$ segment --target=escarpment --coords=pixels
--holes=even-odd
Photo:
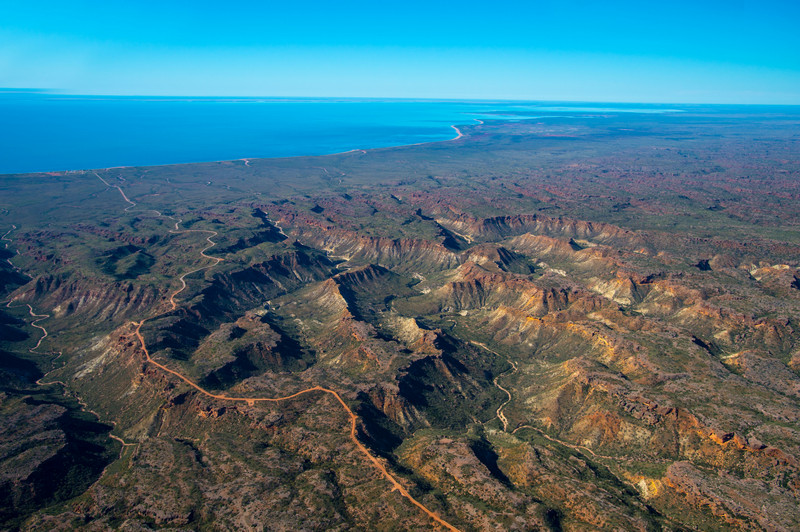
[[[597,223],[565,218],[555,218],[538,214],[520,214],[522,215],[503,216],[481,219],[477,219],[463,215],[456,218],[438,218],[437,222],[446,227],[477,239],[486,239],[497,240],[527,233],[543,236],[593,240],[599,242],[613,244],[625,248],[642,248],[645,244],[645,240],[634,232],[607,223]]]
[[[544,288],[526,279],[488,271],[473,263],[468,262],[458,268],[448,282],[434,292],[420,297],[435,304],[438,311],[446,310],[451,311],[473,310],[505,306],[517,308],[533,315],[539,315],[564,308],[569,304],[569,289]]]
[[[39,308],[45,308],[52,311],[54,317],[61,319],[77,319],[95,322],[106,322],[117,323],[134,316],[139,315],[158,304],[162,295],[153,285],[139,283],[98,281],[97,279],[76,277],[66,278],[55,275],[46,275],[38,278],[20,289],[14,296],[14,300],[28,302]]]
[[[140,328],[150,356],[216,394],[286,396],[313,383],[358,391],[348,396],[358,417],[356,434],[368,449],[395,467],[410,467],[430,489],[450,490],[454,511],[478,527],[503,520],[512,505],[523,521],[508,521],[507,529],[560,519],[587,526],[624,525],[645,530],[657,512],[713,507],[715,518],[738,527],[748,519],[784,527],[793,520],[770,520],[731,496],[733,488],[748,485],[763,506],[779,510],[797,495],[799,442],[754,430],[761,416],[785,423],[800,389],[791,361],[799,341],[793,318],[744,312],[718,276],[744,283],[740,289],[770,295],[762,307],[768,309],[780,292],[771,282],[785,271],[765,266],[746,276],[720,267],[673,269],[674,256],[654,254],[642,235],[613,226],[533,215],[434,221],[443,228],[431,240],[366,236],[303,216],[291,217],[285,213],[267,239],[241,239],[226,248],[226,262],[188,276],[170,292],[148,292],[131,282],[108,283],[105,288],[44,276],[19,293],[18,300],[54,306],[56,315],[96,321],[112,318],[117,328],[91,345],[72,352],[53,378],[65,379],[103,417],[116,420],[115,432],[142,445],[175,427],[247,423],[294,449],[306,449],[289,427],[300,413],[261,415],[254,409],[203,396],[144,360],[138,339],[123,321],[159,308]],[[719,388],[752,386],[767,394],[754,406],[735,396],[720,402]],[[719,485],[711,471],[737,471],[743,478]],[[772,480],[754,489],[748,480],[765,475]],[[419,441],[428,441],[435,453],[420,454]],[[559,490],[541,490],[542,479],[560,486]],[[475,514],[475,500],[485,509]],[[720,412],[707,406],[719,401]]]
[[[503,271],[522,274],[530,274],[535,270],[534,266],[523,256],[501,246],[489,244],[472,246],[465,250],[462,255],[462,261],[466,262],[468,261],[473,262],[484,267],[492,268],[496,267]]]
[[[252,159],[175,167],[122,168],[58,175],[69,198],[55,203],[44,174],[20,180],[49,191],[38,204],[49,222],[4,203],[0,219],[11,220],[0,245],[0,422],[0,528],[35,530],[58,528],[269,528],[299,530],[432,529],[445,522],[458,530],[797,530],[800,495],[800,264],[797,257],[796,168],[787,120],[773,117],[757,126],[775,128],[751,144],[754,132],[729,120],[715,130],[706,119],[690,134],[684,129],[698,114],[625,116],[602,114],[467,125],[457,142],[344,153],[318,158]]]
[[[439,243],[426,240],[404,238],[396,239],[381,237],[367,237],[352,231],[323,227],[316,227],[310,223],[302,225],[294,225],[294,235],[301,241],[329,253],[332,258],[342,258],[348,261],[373,264],[401,271],[425,270],[436,269],[443,270],[451,268],[459,263],[458,254]]]

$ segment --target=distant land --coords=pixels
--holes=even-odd
[[[672,112],[693,108],[688,106],[543,102],[402,100],[313,98],[251,98],[78,96],[26,91],[17,93],[0,91],[0,113],[3,117],[3,128],[0,132],[0,174],[215,161],[244,158],[277,157],[330,154],[350,150],[405,145],[453,138],[451,125],[474,123],[477,118],[515,119],[539,115],[565,116],[574,113],[621,112],[650,113]]]
[[[2,134],[4,172],[36,167],[47,172],[0,174],[0,528],[11,530],[543,530],[752,530],[800,530],[800,111],[797,107],[672,106],[545,102],[261,101],[26,98],[2,107],[16,110]],[[230,160],[154,166],[161,158]],[[277,145],[307,153],[272,153]]]

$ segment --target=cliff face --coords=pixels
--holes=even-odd
[[[524,274],[528,274],[533,272],[534,268],[525,257],[501,246],[490,244],[471,246],[462,253],[462,261],[467,262],[473,262],[488,269],[492,269],[496,268],[503,271]]]
[[[365,262],[406,272],[415,270],[448,269],[460,263],[457,254],[441,244],[424,240],[408,239],[393,239],[382,237],[364,237],[355,232],[336,229],[301,226],[296,226],[296,236],[304,242],[310,242],[316,247],[329,253],[331,257],[342,258],[348,261]]]
[[[605,116],[568,123],[483,124],[455,143],[270,161],[249,160],[167,168],[118,169],[11,180],[8,190],[24,193],[23,182],[49,200],[30,200],[46,223],[9,203],[0,214],[25,220],[2,237],[0,274],[0,528],[35,530],[94,528],[345,530],[428,530],[445,520],[458,530],[797,530],[800,493],[800,267],[796,234],[798,186],[792,130],[780,120],[767,119],[776,129],[753,144],[739,142],[755,134],[728,121],[712,136],[705,120],[695,143],[684,143],[687,115],[676,121]],[[50,178],[66,183],[56,199]],[[138,207],[120,201],[117,184]],[[620,129],[596,130],[610,120]]]
[[[713,260],[706,265],[686,264],[669,251],[654,253],[643,235],[614,226],[534,215],[437,219],[436,223],[459,239],[458,246],[418,239],[362,236],[355,231],[315,226],[308,217],[286,215],[281,220],[290,238],[273,238],[271,254],[259,252],[264,241],[227,247],[227,260],[162,291],[137,281],[107,282],[45,274],[18,291],[14,301],[51,309],[59,324],[106,323],[110,330],[64,354],[65,365],[52,375],[76,391],[147,462],[160,465],[169,456],[193,455],[179,475],[185,482],[211,474],[216,483],[202,483],[202,498],[220,497],[233,483],[230,471],[216,464],[227,454],[212,434],[240,434],[301,460],[324,463],[334,440],[343,437],[335,415],[320,413],[331,406],[310,397],[297,404],[262,409],[206,396],[145,360],[130,317],[151,315],[140,328],[150,356],[219,396],[281,396],[320,382],[348,391],[358,417],[358,437],[374,453],[416,474],[419,489],[447,492],[451,517],[475,528],[583,527],[645,529],[683,515],[691,522],[790,530],[795,523],[788,509],[798,496],[800,443],[789,430],[758,424],[765,418],[784,424],[794,416],[800,385],[795,361],[800,333],[790,313],[745,311],[740,293],[792,301],[794,269]],[[124,491],[111,495],[98,485],[90,491],[93,502],[76,514],[101,515],[99,500],[108,496],[128,514],[143,516],[165,526],[183,526],[196,521],[192,503],[172,498],[143,507]],[[339,501],[349,488],[339,472],[323,471],[314,475],[280,473],[300,492],[327,490]],[[56,428],[41,462],[27,461],[36,472],[67,459],[70,447]],[[155,486],[155,481],[136,466],[119,477]],[[30,339],[10,314],[2,323],[21,343]],[[215,515],[237,524],[236,498]],[[34,474],[22,474],[13,500],[36,483]],[[758,403],[746,403],[744,390],[760,389]],[[327,524],[344,518],[344,509],[325,516]],[[252,253],[247,264],[230,258],[241,252]],[[260,515],[274,507],[266,503],[248,510]],[[350,514],[352,522],[369,522],[368,514]],[[713,471],[736,472],[719,481]],[[752,495],[745,500],[735,494],[746,488]]]
[[[333,227],[319,228],[299,216],[285,229],[293,238],[271,242],[287,251],[212,270],[188,280],[170,311],[169,294],[135,282],[105,283],[43,275],[17,294],[16,301],[52,308],[53,319],[119,324],[110,334],[68,355],[58,374],[127,439],[137,441],[148,460],[161,461],[160,435],[171,429],[194,435],[212,422],[226,432],[244,424],[302,454],[314,451],[287,431],[293,422],[276,408],[266,422],[259,411],[202,397],[142,358],[141,345],[126,318],[162,308],[140,328],[150,354],[206,388],[229,395],[280,394],[312,382],[331,381],[355,390],[360,437],[371,450],[412,470],[426,483],[451,495],[452,513],[478,529],[502,522],[507,529],[566,526],[621,527],[644,530],[660,519],[649,512],[687,512],[699,524],[702,508],[712,508],[713,519],[738,527],[754,521],[767,528],[792,528],[785,511],[798,495],[800,444],[784,433],[755,429],[756,414],[741,415],[741,400],[718,392],[720,386],[740,390],[756,385],[767,394],[752,411],[776,420],[791,419],[800,380],[790,361],[799,348],[794,318],[745,312],[719,277],[775,298],[792,287],[786,268],[721,265],[674,269],[677,258],[669,253],[652,254],[643,236],[611,225],[526,215],[474,220],[465,217],[435,222],[462,238],[460,251],[426,240],[368,237]],[[143,513],[166,526],[193,522],[188,506],[178,504]],[[774,519],[733,494],[745,486],[760,503],[782,515]],[[219,449],[193,443],[195,456],[219,456]],[[740,474],[720,483],[709,473],[718,469]],[[46,460],[62,461],[58,444]],[[311,438],[329,439],[325,429]],[[752,478],[771,478],[755,487]],[[456,438],[445,435],[472,427]],[[711,398],[723,406],[711,410]]]
[[[15,307],[0,311],[1,337],[4,348],[0,349],[0,519],[8,527],[19,527],[27,517],[43,507],[64,502],[83,493],[100,478],[104,470],[116,457],[117,446],[108,437],[111,427],[98,422],[97,418],[82,410],[82,405],[72,398],[64,396],[58,384],[37,384],[50,382],[33,361],[16,351],[31,340],[23,320],[13,317]]]
[[[521,214],[517,215],[477,219],[463,215],[456,218],[438,218],[437,222],[446,227],[475,239],[497,240],[526,233],[542,236],[571,239],[584,239],[626,247],[641,248],[645,246],[645,239],[631,231],[607,223],[596,223],[566,218],[556,218],[538,214]]]
[[[427,297],[438,303],[438,308],[450,311],[475,310],[490,307],[507,306],[517,308],[535,316],[566,308],[570,297],[568,289],[544,288],[524,278],[489,272],[473,263],[466,263],[457,269],[450,281]]]
[[[159,303],[159,292],[152,286],[122,282],[99,282],[95,279],[85,278],[63,278],[51,275],[46,275],[38,278],[15,298],[18,302],[26,302],[52,310],[53,316],[62,319],[68,318],[82,320],[119,322],[131,316],[138,315]]]

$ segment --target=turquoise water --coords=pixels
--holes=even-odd
[[[0,173],[31,172],[179,163],[248,158],[327,154],[343,151],[444,140],[456,137],[451,125],[471,123],[484,110],[494,110],[492,105],[445,102],[242,99],[190,99],[54,97],[17,95],[0,97]]]
[[[0,93],[0,174],[165,164],[249,158],[328,154],[344,151],[445,140],[455,137],[452,125],[473,123],[476,118],[521,119],[520,111],[543,111],[542,105],[529,102],[457,102],[435,101],[244,98],[157,98],[62,96],[40,93]],[[573,111],[581,108],[565,105],[556,110]]]

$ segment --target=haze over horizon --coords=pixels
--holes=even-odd
[[[46,0],[35,5],[14,1],[7,7],[0,35],[0,88],[42,87],[73,94],[171,96],[239,96],[476,99],[696,103],[800,104],[800,39],[794,25],[800,18],[800,4],[770,0],[755,5],[747,1],[705,2],[701,7],[685,1],[650,7],[629,1],[605,2],[539,2],[532,6],[500,1],[490,8],[473,1],[460,2],[459,8],[415,1],[404,3],[403,10],[356,1],[334,7],[318,1],[290,6],[246,2],[221,8],[209,2],[175,2],[165,5],[148,0],[110,4],[84,0],[67,4]]]

